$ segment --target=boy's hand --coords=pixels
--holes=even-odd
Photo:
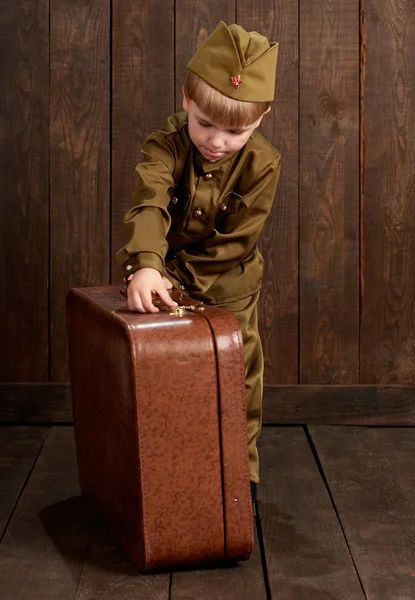
[[[160,310],[153,304],[152,297],[152,293],[156,293],[165,304],[169,307],[177,306],[177,303],[171,299],[167,289],[172,287],[171,283],[155,269],[149,268],[144,268],[139,270],[129,279],[129,283],[127,295],[129,311],[137,311],[141,313],[156,313]]]

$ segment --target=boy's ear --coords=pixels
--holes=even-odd
[[[260,124],[264,116],[270,112],[271,111],[271,107],[268,107],[268,108],[259,118],[255,124],[255,127],[258,127]]]
[[[182,86],[182,90],[183,98],[182,102],[183,110],[187,112],[189,107],[189,100],[187,96],[185,91],[184,86]]]

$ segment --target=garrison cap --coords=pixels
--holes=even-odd
[[[254,31],[249,33],[239,25],[233,24],[228,27],[222,20],[212,33],[196,52],[187,65],[188,69],[224,95],[237,100],[249,102],[271,102],[274,98],[276,70],[278,55],[278,42],[271,43],[262,35]]]

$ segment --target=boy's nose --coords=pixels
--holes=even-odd
[[[222,147],[223,143],[223,141],[220,134],[215,134],[210,137],[209,142],[213,150],[214,149],[218,149]]]

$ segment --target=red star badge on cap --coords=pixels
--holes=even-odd
[[[240,75],[239,75],[235,77],[231,77],[231,81],[232,85],[233,86],[237,89],[241,83],[243,83],[241,79]]]

